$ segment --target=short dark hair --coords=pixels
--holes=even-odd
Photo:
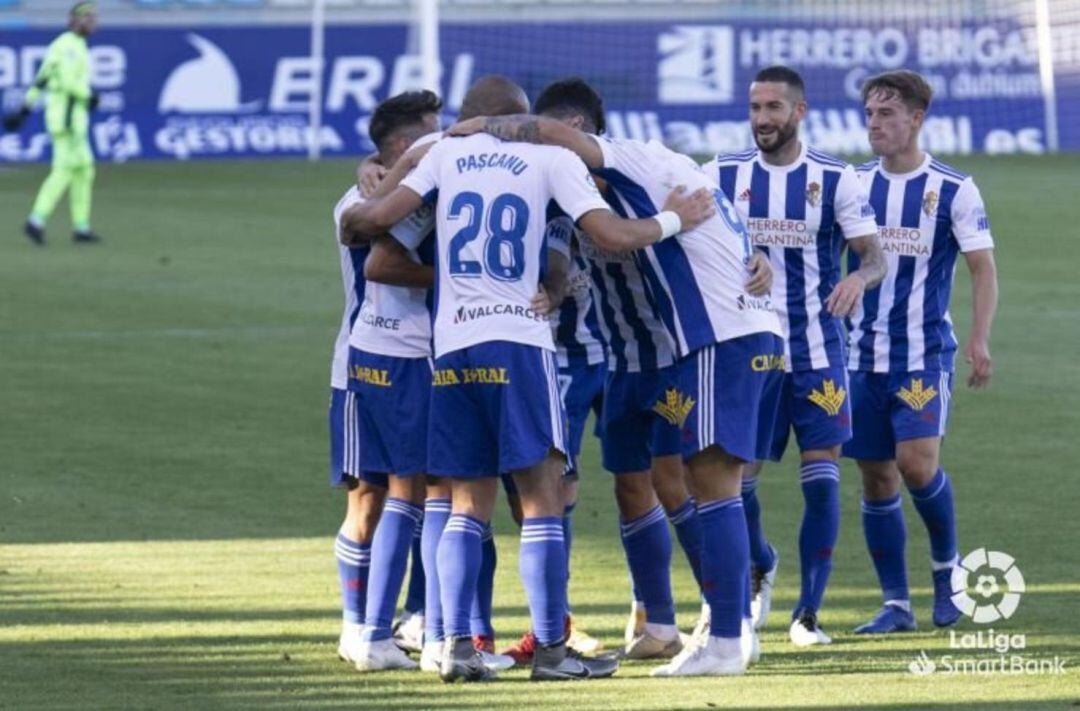
[[[428,90],[404,92],[382,102],[376,108],[369,122],[369,135],[376,146],[381,152],[385,142],[393,133],[402,128],[423,123],[424,116],[441,111],[442,101],[436,94]]]
[[[926,111],[929,107],[933,94],[933,89],[925,79],[918,73],[908,70],[897,70],[879,74],[866,80],[861,89],[861,97],[864,105],[872,94],[880,94],[884,99],[897,98],[910,109]]]
[[[572,77],[552,82],[541,91],[534,104],[534,113],[551,115],[557,117],[565,117],[571,114],[582,114],[598,135],[603,133],[606,127],[604,112],[603,101],[599,94],[581,77]]]
[[[754,82],[766,82],[785,83],[797,90],[800,96],[805,96],[805,86],[804,81],[800,74],[795,70],[789,67],[781,65],[775,65],[760,70],[754,77]]]

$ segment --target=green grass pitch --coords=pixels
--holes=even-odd
[[[962,551],[982,546],[1014,554],[1029,586],[1015,616],[995,629],[1026,635],[1029,658],[1066,657],[1067,674],[1054,676],[911,674],[907,665],[919,655],[989,658],[993,653],[949,650],[949,635],[929,625],[928,541],[908,502],[909,565],[920,631],[886,640],[857,638],[848,631],[875,611],[879,601],[859,522],[859,483],[850,462],[843,467],[841,538],[822,620],[835,645],[798,652],[786,641],[786,618],[798,588],[796,540],[801,501],[793,458],[765,470],[760,490],[767,529],[781,552],[779,586],[759,665],[739,679],[652,680],[646,663],[625,664],[614,681],[532,686],[520,670],[491,685],[449,687],[421,673],[358,674],[334,656],[339,617],[332,540],[342,509],[341,495],[326,486],[326,413],[330,348],[340,314],[341,290],[329,211],[352,177],[351,163],[250,162],[100,166],[94,223],[108,239],[100,248],[71,245],[65,208],[52,220],[46,249],[31,248],[18,231],[45,167],[0,168],[0,708],[402,708],[643,708],[862,707],[1060,708],[1080,706],[1080,526],[1076,445],[1080,424],[1080,208],[1076,157],[969,158],[955,164],[974,173],[985,196],[998,244],[1002,302],[992,343],[997,372],[991,389],[977,394],[959,386],[943,463],[955,479]],[[613,648],[620,638],[629,597],[609,477],[599,469],[596,442],[586,438],[570,594],[579,623]],[[518,637],[528,621],[517,573],[516,534],[504,509],[496,517],[500,557],[495,618],[502,642]],[[683,628],[691,625],[698,609],[689,572],[676,547],[675,584]],[[969,280],[959,265],[953,312],[961,337],[967,333]]]

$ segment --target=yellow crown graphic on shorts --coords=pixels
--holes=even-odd
[[[833,379],[827,379],[823,381],[823,392],[813,388],[808,398],[809,400],[823,409],[829,416],[835,416],[839,414],[840,409],[846,398],[846,392],[844,388],[837,389]]]
[[[697,401],[692,398],[684,395],[674,388],[669,388],[665,394],[665,400],[654,405],[653,410],[671,424],[676,426],[682,427]]]
[[[897,394],[899,398],[915,411],[920,411],[937,396],[937,392],[932,385],[924,388],[923,382],[921,378],[912,379],[910,389],[903,387],[900,388]]]

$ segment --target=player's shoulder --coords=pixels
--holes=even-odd
[[[936,158],[931,157],[928,166],[928,170],[943,176],[954,181],[961,183],[971,179],[969,175],[943,162]]]
[[[753,148],[739,152],[718,153],[710,162],[720,165],[746,164],[751,162],[758,156],[758,150]]]
[[[356,185],[352,185],[344,192],[335,205],[333,209],[333,218],[336,225],[339,221],[341,216],[344,211],[353,205],[365,202]]]
[[[880,158],[876,158],[854,166],[854,169],[860,177],[874,173],[880,166]]]
[[[848,163],[842,159],[820,150],[813,148],[807,148],[806,155],[807,161],[823,167],[842,170],[848,167]]]

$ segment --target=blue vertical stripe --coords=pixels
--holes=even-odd
[[[621,303],[623,317],[633,333],[633,337],[637,344],[639,361],[643,370],[655,369],[657,365],[657,357],[656,348],[652,341],[651,333],[640,316],[631,291],[621,265],[614,263],[608,263],[605,268],[612,281],[613,288]]]
[[[840,319],[828,313],[823,304],[835,287],[840,277],[840,263],[843,239],[842,230],[836,222],[835,211],[835,198],[840,176],[840,171],[825,170],[823,174],[821,221],[818,229],[816,255],[820,279],[818,287],[818,296],[821,307],[818,316],[823,335],[823,347],[830,365],[843,366],[845,357],[844,336]]]
[[[907,371],[909,341],[907,333],[909,301],[913,284],[917,258],[913,256],[904,255],[899,257],[894,292],[894,301],[889,314],[890,351],[889,356],[890,371]],[[928,174],[925,173],[908,181],[905,187],[901,215],[901,227],[918,229],[920,224],[920,216]]]
[[[677,239],[668,239],[656,244],[651,248],[663,273],[674,303],[678,306],[678,320],[686,343],[684,351],[680,346],[680,356],[684,356],[700,347],[716,342],[716,336],[700,289],[686,253]]]
[[[932,251],[929,260],[923,306],[925,355],[923,368],[929,370],[936,368],[942,371],[951,372],[954,366],[953,360],[957,344],[951,329],[945,318],[950,300],[953,281],[953,272],[959,249],[959,245],[953,237],[952,204],[960,185],[951,181],[943,181],[940,192]]]
[[[609,352],[615,361],[616,370],[626,370],[628,366],[628,359],[626,353],[627,344],[618,327],[618,321],[607,290],[607,286],[599,263],[590,260],[590,274],[598,296],[600,313],[608,327],[610,337],[608,341]]]
[[[564,298],[559,310],[559,321],[555,335],[556,344],[565,350],[568,364],[573,365],[584,364],[587,360],[587,355],[584,347],[576,338],[579,313],[579,306],[576,297],[571,295]]]
[[[749,217],[756,218],[767,218],[769,214],[769,173],[756,162],[753,165],[751,178],[750,193]]]
[[[354,324],[359,312],[365,298],[366,282],[364,275],[364,264],[370,251],[369,246],[354,248],[347,248],[353,271],[353,281],[352,288],[357,300],[357,305],[353,312],[349,315],[349,321],[350,327]]]
[[[874,343],[875,339],[871,327],[878,315],[880,303],[881,287],[870,290],[866,293],[863,300],[863,317],[859,328],[863,333],[858,344],[860,370],[873,370],[874,362]],[[882,175],[876,172],[872,182],[869,199],[870,204],[874,211],[876,222],[879,227],[886,224],[889,181]],[[858,268],[858,259],[849,261],[849,269]]]
[[[738,165],[729,165],[719,167],[719,181],[720,187],[730,202],[734,203],[736,199],[735,192],[738,170]]]
[[[785,297],[788,325],[789,347],[791,355],[791,367],[796,370],[803,370],[811,368],[811,354],[807,335],[808,315],[806,307],[806,287],[804,253],[801,248],[784,248],[782,252],[786,277],[786,292]],[[785,218],[789,220],[806,220],[807,165],[805,163],[787,174],[785,186]]]

